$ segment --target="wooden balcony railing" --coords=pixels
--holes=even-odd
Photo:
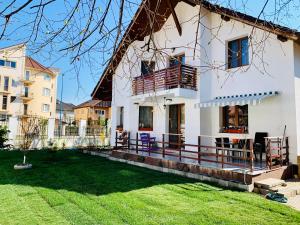
[[[159,70],[149,74],[140,76],[133,79],[132,85],[133,95],[137,95],[147,93],[176,88],[184,88],[186,89],[197,90],[197,71],[194,67],[186,65],[175,65],[177,66],[170,67],[165,69]]]

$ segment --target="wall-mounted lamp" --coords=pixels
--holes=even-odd
[[[139,106],[139,103],[138,102],[134,102],[134,106],[135,105]]]
[[[171,102],[172,100],[172,99],[164,97],[164,105],[163,106],[165,110],[167,105],[166,104],[167,102]]]

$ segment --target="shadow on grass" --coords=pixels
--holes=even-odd
[[[87,193],[95,195],[103,195],[118,192],[126,192],[149,187],[156,185],[173,184],[186,189],[188,187],[179,185],[190,183],[189,189],[193,191],[221,191],[223,189],[190,179],[170,174],[166,174],[117,162],[115,162],[99,157],[86,155],[82,153],[74,151],[61,151],[54,153],[43,151],[33,151],[28,153],[28,162],[33,164],[33,168],[29,170],[23,170],[17,171],[13,169],[14,164],[21,162],[22,158],[22,153],[17,151],[9,152],[0,151],[0,184],[6,184],[25,185],[42,187],[59,190],[60,189],[82,193]]]

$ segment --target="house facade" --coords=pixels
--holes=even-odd
[[[55,117],[56,101],[56,90],[57,82],[56,82],[59,71],[53,68],[47,68],[35,60],[30,57],[26,56],[26,46],[23,44],[0,49],[0,67],[1,91],[0,95],[1,113],[1,117],[16,116],[25,116],[29,115],[47,118]]]
[[[203,1],[200,5],[193,1],[173,1],[173,7],[169,8],[162,2],[159,10],[165,13],[165,19],[158,17],[153,30],[147,31],[147,25],[142,28],[145,32],[138,32],[140,23],[145,15],[144,4],[153,4],[157,1],[144,1],[126,32],[120,45],[117,54],[113,57],[92,94],[93,98],[106,99],[111,96],[112,104],[111,121],[113,129],[130,131],[134,134],[138,132],[147,132],[161,140],[161,134],[169,134],[169,138],[176,142],[180,138],[184,138],[185,143],[196,144],[198,135],[204,135],[212,137],[253,138],[257,132],[266,132],[270,136],[289,136],[290,156],[290,162],[297,164],[297,159],[300,155],[300,96],[299,92],[300,60],[300,36],[298,32],[259,20]],[[113,131],[111,143],[116,136]],[[111,93],[104,92],[111,87]]]

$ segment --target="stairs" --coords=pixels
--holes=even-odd
[[[296,180],[296,179],[284,181],[285,180],[276,179],[272,178],[268,178],[260,181],[256,181],[254,184],[254,192],[257,193],[264,195],[268,194],[270,192],[276,192],[281,194],[287,198],[295,197],[296,195],[300,195],[300,179]]]

